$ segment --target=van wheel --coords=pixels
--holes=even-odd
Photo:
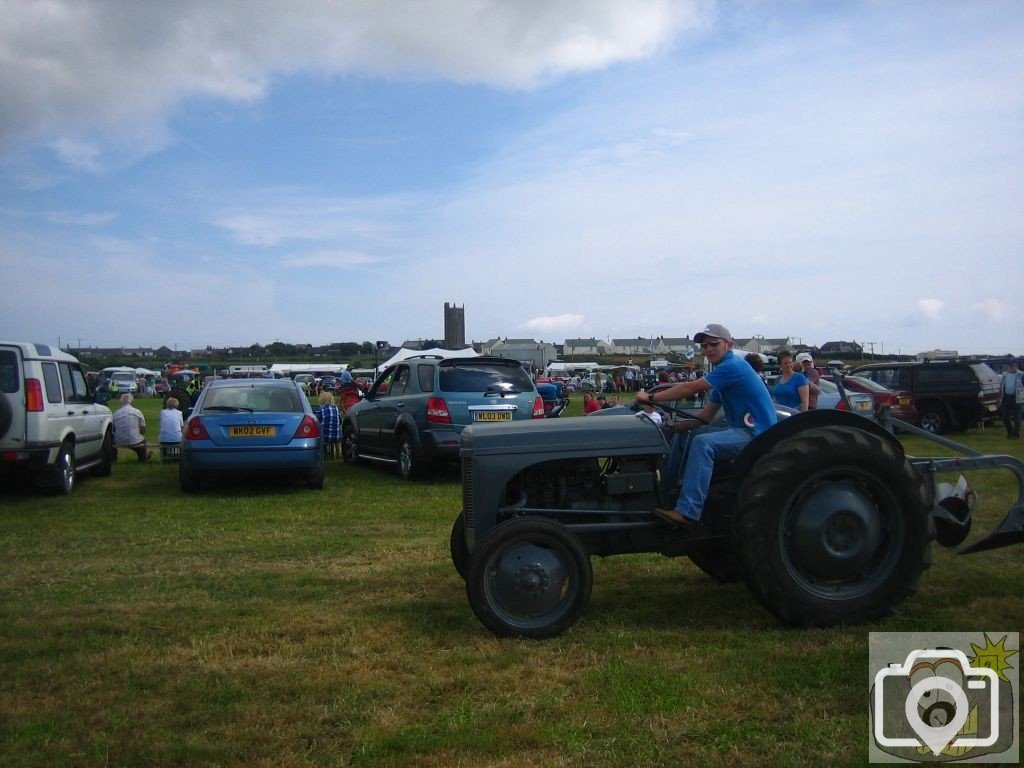
[[[343,461],[347,464],[356,464],[359,460],[358,436],[353,426],[343,426],[341,450]]]
[[[412,480],[417,478],[420,474],[420,456],[407,432],[400,437],[397,461],[398,475],[404,480]]]
[[[949,426],[947,417],[940,405],[932,403],[928,403],[924,405],[918,405],[919,415],[919,422],[922,429],[933,434],[943,434],[947,431]]]
[[[113,463],[116,457],[116,451],[114,447],[112,435],[109,428],[104,437],[101,448],[101,461],[93,470],[94,476],[106,477],[111,475]]]
[[[53,492],[60,495],[68,495],[73,491],[76,475],[74,448],[70,442],[66,441],[61,444],[55,464],[43,475],[44,484]]]

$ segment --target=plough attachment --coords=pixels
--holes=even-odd
[[[983,454],[946,438],[930,433],[915,426],[883,414],[880,423],[888,429],[897,427],[902,431],[917,435],[956,451],[963,455],[948,458],[926,457],[908,457],[909,461],[928,478],[933,488],[935,500],[932,515],[936,528],[936,539],[942,546],[955,547],[962,543],[970,531],[977,495],[963,474],[955,485],[935,482],[937,473],[1003,468],[1013,472],[1017,482],[1017,498],[997,528],[982,539],[958,551],[958,554],[970,554],[999,548],[1024,542],[1024,463],[1012,456]]]

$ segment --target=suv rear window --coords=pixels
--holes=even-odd
[[[13,351],[8,350],[4,350],[0,352],[0,391],[7,393],[14,393],[19,391],[20,387],[17,356]]]
[[[973,380],[973,375],[968,368],[949,366],[931,368],[923,365],[917,372],[917,379],[919,384],[937,384],[944,385],[953,383],[958,384],[976,385],[978,383]]]
[[[493,385],[510,385],[521,391],[531,391],[533,387],[532,380],[522,367],[510,365],[479,364],[463,363],[455,366],[440,366],[439,371],[439,387],[442,392],[484,392]]]

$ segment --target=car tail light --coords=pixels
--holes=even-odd
[[[536,419],[545,417],[545,411],[543,399],[539,396],[535,398],[532,415],[532,418]]]
[[[26,381],[26,409],[30,412],[42,412],[44,408],[41,383],[39,379],[29,378]]]
[[[836,410],[847,411],[849,410],[847,405],[846,400],[841,398],[838,402],[836,406]]]
[[[319,424],[313,416],[305,415],[301,422],[292,439],[307,439],[316,438],[320,436]]]
[[[443,398],[431,397],[427,403],[427,410],[426,419],[429,423],[452,424],[451,416],[446,402]]]
[[[185,438],[188,440],[209,440],[210,437],[200,417],[195,417],[190,419],[186,426],[186,431]]]

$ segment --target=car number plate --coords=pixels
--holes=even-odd
[[[479,422],[487,422],[512,421],[512,412],[509,410],[503,410],[499,411],[474,411],[474,421]]]
[[[233,426],[229,427],[229,437],[274,437],[276,430],[274,426],[260,425],[245,425],[243,426]]]
[[[857,410],[862,411],[870,411],[873,405],[872,401],[862,400],[858,400],[855,404]]]

